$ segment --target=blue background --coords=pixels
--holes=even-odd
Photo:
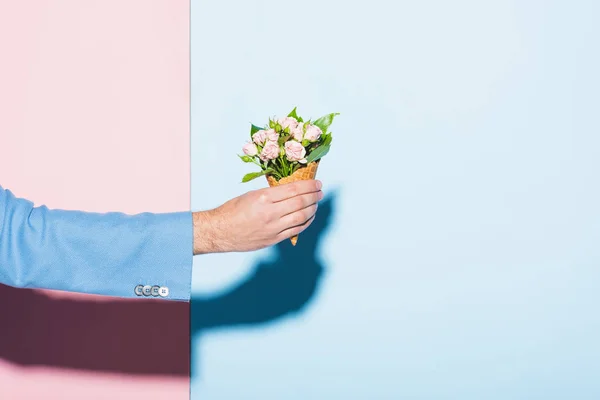
[[[248,190],[267,186],[262,179],[241,185],[241,176],[255,169],[237,159],[252,122],[262,126],[270,115],[284,115],[297,105],[301,115],[314,118],[330,112],[341,112],[332,127],[334,141],[318,172],[327,195],[312,229],[301,235],[297,248],[284,244],[258,253],[212,255],[195,258],[192,312],[192,399],[600,399],[600,291],[600,188],[599,76],[600,3],[592,1],[391,1],[345,2],[340,0],[264,1],[202,1],[192,1],[192,208],[209,209]]]

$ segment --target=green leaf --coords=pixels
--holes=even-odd
[[[330,146],[324,146],[322,145],[313,150],[306,158],[307,162],[308,163],[319,160],[320,159],[326,155],[329,151],[330,150]]]
[[[322,135],[322,145],[327,146],[331,145],[332,139],[331,133],[327,133],[329,134]]]
[[[288,117],[292,117],[296,119],[297,121],[298,119],[298,117],[296,112],[297,108],[296,106],[288,115]]]
[[[285,142],[289,141],[288,140],[291,136],[292,135],[288,134],[284,136],[281,136],[278,141],[279,146],[283,146]]]
[[[270,168],[259,172],[249,173],[244,176],[242,180],[242,183],[248,182],[261,176],[263,176],[271,172]]]
[[[241,159],[243,162],[248,163],[254,162],[253,157],[246,155],[238,155]]]
[[[251,125],[251,130],[250,132],[251,136],[255,133],[262,129],[261,127],[256,126],[252,124]]]
[[[317,126],[321,129],[323,133],[327,133],[327,131],[329,127],[332,123],[335,116],[340,115],[340,113],[332,113],[327,115],[326,115],[316,120],[316,121],[312,124]]]
[[[302,123],[303,122],[304,122],[302,118],[303,117],[298,117],[297,120]]]

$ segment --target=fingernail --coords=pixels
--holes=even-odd
[[[319,192],[318,198],[320,199],[318,200],[322,200],[324,196],[323,192]]]
[[[322,182],[317,180],[316,183],[317,189],[319,189],[319,191],[322,187]]]

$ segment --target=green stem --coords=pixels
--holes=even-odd
[[[285,172],[286,176],[289,176],[290,174],[289,164],[286,160],[282,158],[283,161],[285,165]]]
[[[278,158],[280,169],[280,174],[282,177],[286,175],[285,166],[283,158],[281,154],[280,154]]]
[[[253,158],[252,160],[254,164],[258,165],[261,169],[262,170],[264,170],[263,166]]]

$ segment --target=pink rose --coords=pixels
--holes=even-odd
[[[303,141],[304,131],[304,123],[298,123],[296,127],[290,130],[290,132],[292,135],[293,139],[299,142]]]
[[[271,141],[267,141],[264,148],[259,156],[261,160],[265,161],[269,160],[273,160],[279,156],[280,149],[277,143]]]
[[[249,156],[255,156],[258,154],[258,150],[256,145],[253,143],[250,142],[245,145],[244,144],[243,150],[244,154],[248,155]]]
[[[266,131],[266,134],[267,140],[271,141],[276,142],[279,140],[279,135],[274,129],[270,129]]]
[[[281,125],[282,129],[290,128],[290,131],[295,128],[298,124],[298,122],[295,118],[291,117],[286,117],[278,120],[278,123]]]
[[[267,132],[264,130],[260,130],[256,132],[252,135],[253,142],[259,145],[263,146],[267,137]]]
[[[306,131],[304,135],[304,139],[308,140],[311,142],[316,142],[320,137],[322,133],[321,129],[317,126],[312,124],[307,126]]]
[[[293,161],[306,162],[304,158],[306,154],[306,150],[302,144],[298,142],[294,141],[287,141],[284,146],[286,155],[289,161]]]

